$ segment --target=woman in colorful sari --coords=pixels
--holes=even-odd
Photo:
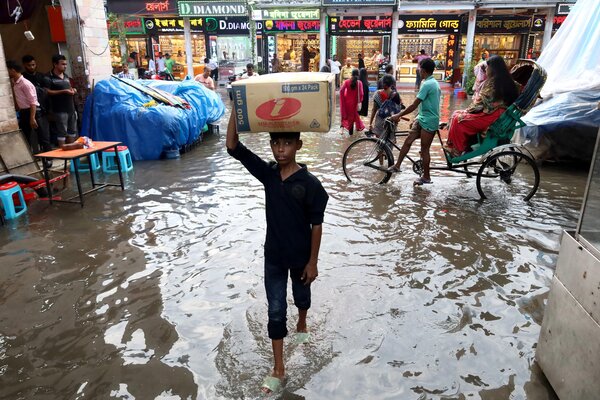
[[[446,149],[452,157],[458,157],[469,149],[470,139],[475,135],[486,131],[516,99],[519,93],[518,86],[514,81],[502,57],[498,56],[491,56],[487,62],[487,78],[478,96],[474,97],[472,104],[465,110],[458,110],[452,115]]]
[[[378,111],[387,100],[390,100],[398,106],[398,110],[400,110],[402,106],[402,102],[400,97],[394,89],[396,84],[395,79],[390,75],[384,75],[381,80],[383,88],[377,91],[373,98],[373,107],[370,117],[368,130],[378,138],[385,133],[385,118],[379,115]],[[396,140],[395,135],[389,138],[394,144]]]

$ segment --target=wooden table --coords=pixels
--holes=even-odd
[[[120,186],[124,191],[124,185],[120,159],[118,153],[118,147],[123,142],[111,142],[93,141],[94,147],[87,149],[65,150],[59,149],[37,154],[34,156],[42,159],[43,169],[46,185],[49,195],[49,200],[52,205],[53,201],[69,203],[80,203],[82,208],[84,204],[84,195],[97,191],[108,186]],[[120,184],[102,183],[96,183],[93,170],[91,167],[91,159],[90,162],[90,176],[92,185],[92,189],[84,192],[82,190],[79,172],[79,162],[74,161],[93,154],[101,152],[112,147],[115,153],[119,176]],[[65,200],[53,200],[51,184],[47,164],[47,160],[55,160],[53,159],[65,160],[65,168],[66,166],[66,161],[70,160],[73,164],[77,184],[78,196],[74,196]],[[79,197],[79,201],[75,201],[76,197]]]

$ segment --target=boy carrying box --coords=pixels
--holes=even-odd
[[[264,248],[265,261],[264,268],[264,280],[268,304],[268,335],[272,342],[274,366],[271,376],[266,377],[260,390],[267,394],[279,391],[284,380],[285,370],[283,359],[283,338],[287,336],[286,320],[288,271],[291,278],[294,302],[299,312],[299,318],[296,327],[296,341],[308,341],[308,332],[306,322],[307,312],[311,304],[311,284],[318,276],[317,264],[322,232],[322,226],[328,195],[317,178],[308,172],[306,166],[296,162],[296,153],[302,146],[299,132],[287,132],[271,133],[270,145],[276,162],[266,162],[245,147],[239,140],[236,128],[235,112],[232,111],[227,130],[226,146],[229,154],[241,162],[248,171],[264,185],[265,191],[267,230]]]
[[[398,122],[402,116],[412,113],[415,109],[419,109],[417,118],[414,120],[408,135],[401,149],[397,162],[387,170],[390,172],[400,172],[400,166],[404,158],[408,153],[414,140],[420,138],[421,142],[421,156],[423,164],[423,175],[414,181],[414,185],[431,184],[430,171],[430,147],[439,125],[439,110],[441,91],[438,83],[432,75],[435,69],[435,63],[431,58],[427,58],[420,61],[420,73],[422,80],[421,86],[416,98],[412,105],[399,113],[390,117],[393,121]]]

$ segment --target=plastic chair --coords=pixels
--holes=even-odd
[[[118,172],[118,166],[116,161],[116,157],[115,153],[114,148],[110,148],[102,152],[102,168],[105,173],[109,173]],[[118,146],[118,153],[120,161],[121,167],[121,171],[126,172],[131,171],[133,168],[132,158],[127,146]]]
[[[4,209],[6,219],[13,219],[18,217],[27,211],[27,206],[20,186],[15,182],[8,182],[0,186],[0,200]]]
[[[94,153],[88,156],[89,162],[83,162],[79,159],[73,159],[70,168],[71,172],[75,172],[75,163],[77,163],[79,172],[90,172],[90,165],[93,171],[100,170],[102,167],[99,161],[98,154]]]

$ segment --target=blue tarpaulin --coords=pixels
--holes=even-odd
[[[176,95],[184,99],[191,105],[191,109],[184,109],[159,103],[151,107],[143,107],[153,99],[146,94],[116,79],[113,78],[97,82],[93,92],[86,101],[83,118],[81,135],[100,141],[119,141],[127,145],[134,160],[160,159],[164,151],[178,149],[193,143],[200,137],[204,125],[218,121],[225,111],[225,107],[218,94],[191,80],[176,82],[141,80],[135,81],[141,84],[151,86]]]

